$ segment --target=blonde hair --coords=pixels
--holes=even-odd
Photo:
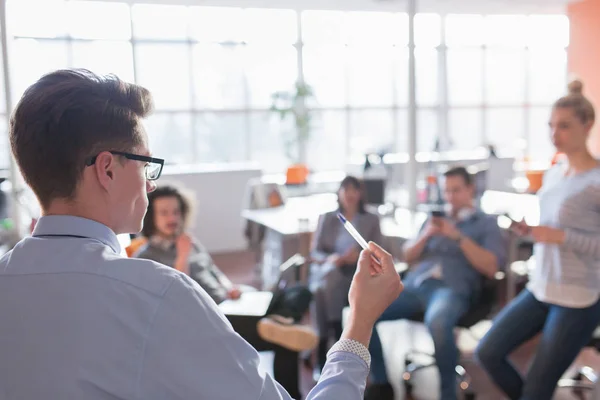
[[[587,124],[589,122],[594,123],[595,119],[595,112],[594,107],[590,101],[583,95],[583,84],[579,79],[574,79],[568,85],[568,94],[560,98],[554,103],[553,108],[568,108],[572,109],[576,116],[583,124]]]

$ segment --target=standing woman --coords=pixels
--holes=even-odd
[[[567,162],[553,166],[545,175],[543,185],[538,194],[540,205],[540,226],[528,227],[523,223],[516,228],[519,234],[531,234],[535,242],[534,251],[536,266],[527,287],[499,313],[491,329],[481,341],[476,351],[476,357],[496,384],[510,399],[535,400],[551,399],[558,381],[591,337],[600,320],[600,165],[587,148],[587,140],[595,119],[594,107],[582,93],[582,82],[574,81],[569,86],[569,94],[555,102],[550,119],[551,139],[557,150],[566,156]],[[541,332],[541,337],[533,361],[524,378],[508,360],[509,354],[520,345]]]
[[[381,242],[380,221],[377,215],[367,212],[365,208],[365,197],[362,184],[358,179],[352,176],[347,176],[342,180],[338,193],[338,209],[324,214],[320,217],[318,226],[314,237],[311,256],[313,261],[311,268],[311,289],[314,294],[313,308],[311,315],[318,330],[319,340],[317,359],[318,365],[316,369],[317,374],[325,363],[329,339],[333,337],[338,340],[342,332],[342,312],[348,301],[348,294],[361,249],[356,241],[343,227],[337,216],[339,212],[353,225],[366,241]]]

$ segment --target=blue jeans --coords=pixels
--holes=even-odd
[[[600,300],[588,308],[571,308],[554,305],[538,301],[526,288],[498,314],[491,329],[480,342],[475,355],[479,362],[499,388],[503,390],[510,399],[533,400],[551,399],[558,381],[577,356],[580,351],[589,341],[600,320]],[[508,355],[521,344],[535,336],[538,332],[543,332],[532,363],[524,379],[508,359]]]
[[[438,280],[429,279],[425,281],[418,287],[407,287],[380,317],[379,321],[403,319],[409,319],[424,313],[424,322],[432,335],[435,351],[435,360],[440,373],[441,383],[441,399],[446,400],[456,399],[456,383],[455,368],[459,357],[458,350],[455,343],[454,328],[461,317],[468,311],[470,304],[469,298],[454,292]],[[369,349],[372,357],[371,374],[371,382],[375,384],[388,383],[387,375],[384,363],[381,343],[376,329],[374,329]]]

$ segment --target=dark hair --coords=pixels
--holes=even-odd
[[[142,129],[138,120],[147,116],[153,108],[151,93],[142,87],[122,81],[114,75],[99,76],[85,69],[67,69],[53,72],[45,75],[27,89],[17,105],[10,122],[10,140],[12,151],[27,184],[32,188],[43,208],[48,207],[53,200],[60,198],[70,200],[74,195],[85,166],[85,160],[103,151],[129,151],[143,143]]]
[[[359,179],[353,176],[346,176],[341,182],[338,191],[344,188],[352,187],[360,192],[360,198],[358,206],[358,213],[362,214],[366,213],[365,205],[366,203],[366,196],[363,184]],[[343,212],[343,207],[339,199],[339,194],[338,197],[338,206],[340,211]]]
[[[453,167],[449,169],[443,174],[445,178],[450,177],[461,177],[466,185],[468,186],[472,186],[473,184],[473,178],[472,174],[470,174],[466,168],[462,166],[456,166],[458,167]]]
[[[143,227],[141,233],[144,236],[148,238],[152,237],[156,232],[156,227],[154,217],[155,210],[154,209],[154,203],[158,198],[172,197],[178,199],[184,227],[187,227],[190,221],[191,209],[191,201],[181,190],[174,186],[168,185],[163,186],[159,186],[156,190],[148,194],[149,205],[143,221]]]
[[[579,80],[574,80],[568,84],[568,94],[560,98],[554,103],[553,108],[570,108],[581,122],[581,123],[586,124],[589,122],[594,123],[595,119],[595,111],[592,104],[583,94],[583,83]]]

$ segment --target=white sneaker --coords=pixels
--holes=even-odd
[[[264,340],[281,346],[290,350],[298,352],[306,350],[311,350],[315,348],[318,342],[318,337],[315,331],[311,327],[295,324],[294,325],[293,320],[281,316],[273,315],[261,319],[257,325],[257,330],[260,337]]]

